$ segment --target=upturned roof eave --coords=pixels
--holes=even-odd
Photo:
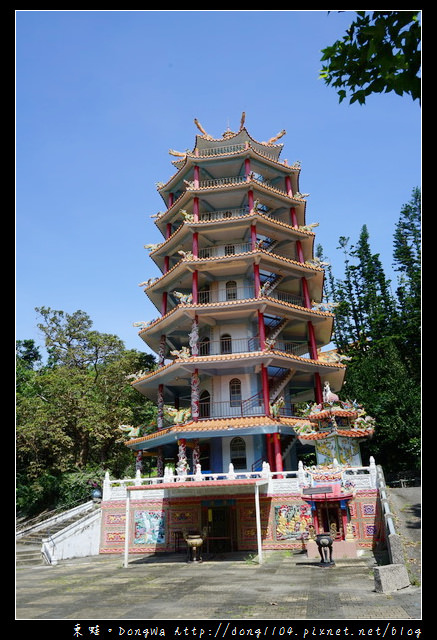
[[[293,426],[303,422],[301,418],[279,418],[275,419],[268,416],[256,416],[254,417],[203,419],[196,422],[192,420],[188,421],[184,424],[170,426],[142,437],[134,438],[124,443],[128,447],[136,450],[154,447],[174,442],[177,438],[184,438],[188,440],[202,438],[220,437],[224,435],[232,436],[236,430],[241,435],[266,434],[279,432],[290,435],[296,435]]]
[[[131,384],[134,388],[143,386],[150,381],[156,382],[165,377],[168,372],[172,378],[181,369],[187,372],[193,372],[202,365],[203,370],[213,367],[218,364],[224,364],[232,362],[240,363],[249,360],[254,365],[269,361],[281,362],[291,368],[295,368],[300,371],[342,371],[346,369],[346,365],[339,363],[326,362],[298,356],[276,349],[265,350],[261,351],[201,356],[190,356],[186,358],[177,358],[172,362],[164,365],[131,382]]]
[[[218,185],[198,187],[187,187],[186,189],[168,209],[155,219],[155,223],[160,229],[160,225],[164,224],[184,206],[185,202],[193,196],[215,191],[238,190],[251,187],[263,191],[267,191],[268,195],[275,196],[291,206],[298,207],[303,206],[303,218],[305,220],[306,200],[299,198],[294,198],[290,196],[284,191],[276,189],[258,181],[254,178],[245,182],[231,183],[222,185]],[[163,227],[160,231],[164,234]]]

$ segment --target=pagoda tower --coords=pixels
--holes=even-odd
[[[309,556],[315,552],[314,533],[335,531],[338,552],[355,557],[359,548],[373,546],[381,531],[375,461],[362,468],[359,443],[373,434],[373,421],[356,402],[341,401],[337,395],[343,384],[346,366],[337,352],[322,350],[330,343],[334,317],[332,306],[322,301],[324,266],[314,256],[315,226],[306,221],[306,195],[299,191],[300,164],[281,160],[283,130],[266,142],[258,142],[246,131],[243,114],[238,132],[226,130],[220,138],[212,138],[195,119],[199,131],[193,150],[182,153],[171,150],[175,172],[167,182],[157,185],[165,210],[153,216],[163,242],[146,245],[160,275],[141,284],[157,310],[157,318],[141,325],[139,336],[158,357],[155,369],[141,374],[131,383],[137,391],[157,405],[157,424],[154,432],[141,433],[141,427],[120,427],[129,434],[126,444],[137,456],[136,479],[111,480],[106,473],[102,499],[101,553],[119,553],[124,546],[126,566],[129,553],[179,550],[187,531],[204,532],[206,550],[257,550],[260,560],[264,549],[306,549]],[[141,474],[143,456],[154,457],[158,474],[148,478]],[[299,458],[303,446],[315,449],[317,464],[305,467]]]
[[[314,256],[314,225],[306,222],[306,195],[299,191],[300,163],[280,159],[284,130],[264,143],[252,139],[244,125],[244,113],[238,132],[227,131],[216,140],[195,120],[199,130],[193,150],[182,153],[170,150],[176,172],[167,182],[157,186],[166,209],[152,217],[164,240],[160,244],[146,246],[161,275],[148,281],[144,290],[161,315],[140,329],[139,335],[158,356],[158,368],[134,381],[132,386],[158,405],[157,433],[130,441],[127,446],[157,457],[161,476],[168,461],[176,461],[179,473],[195,472],[198,463],[204,472],[223,472],[232,464],[235,470],[256,471],[266,461],[274,472],[297,468],[296,447],[303,418],[296,413],[296,403],[308,402],[321,406],[326,383],[334,393],[342,387],[346,367],[339,359],[331,361],[319,358],[319,350],[330,342],[334,316],[329,306],[322,303],[324,267]],[[314,445],[309,439],[301,442]]]

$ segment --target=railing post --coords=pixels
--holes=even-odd
[[[107,470],[105,473],[103,485],[102,497],[102,501],[110,500],[111,493],[111,489],[109,472]]]

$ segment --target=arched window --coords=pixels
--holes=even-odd
[[[228,334],[223,334],[220,339],[220,350],[222,354],[228,354],[232,353],[232,339],[230,335]]]
[[[231,407],[241,406],[241,380],[234,378],[229,382],[230,404]]]
[[[210,416],[210,396],[209,392],[205,390],[205,391],[201,392],[199,405],[200,415],[201,418],[209,418]]]
[[[226,300],[233,300],[237,299],[237,285],[235,281],[228,281],[226,284]]]
[[[246,469],[247,465],[246,458],[246,448],[245,441],[240,437],[236,437],[231,440],[230,445],[230,460],[233,465],[235,470]]]

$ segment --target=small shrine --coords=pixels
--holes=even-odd
[[[375,422],[373,418],[367,415],[363,407],[356,402],[340,401],[337,395],[332,393],[328,381],[324,389],[322,403],[309,406],[301,412],[308,419],[304,422],[295,426],[299,441],[303,444],[314,445],[318,464],[322,466],[332,464],[334,458],[342,464],[358,467],[362,465],[359,443],[373,435],[375,427]]]

